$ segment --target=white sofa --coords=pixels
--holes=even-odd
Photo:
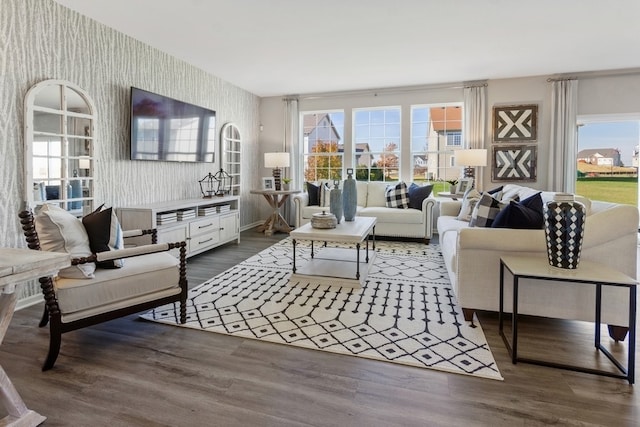
[[[386,182],[374,182],[356,181],[357,195],[357,209],[356,216],[371,217],[376,217],[377,221],[374,234],[381,236],[415,238],[425,239],[426,244],[431,239],[433,231],[433,212],[435,201],[432,195],[422,201],[422,210],[410,208],[404,209],[386,207],[385,191],[388,185],[397,184]],[[295,212],[295,222],[296,228],[309,222],[313,214],[325,211],[329,211],[329,207],[309,206],[309,196],[307,192],[297,194],[293,197]]]
[[[457,220],[462,201],[441,201],[437,227],[442,253],[458,301],[465,312],[465,318],[471,321],[474,310],[498,311],[499,299],[499,260],[502,255],[531,255],[546,256],[545,230],[470,227],[468,222]],[[582,198],[576,199],[585,203],[587,214],[581,260],[591,260],[605,264],[635,278],[636,274],[638,235],[638,208],[633,206],[594,201]],[[595,286],[520,279],[519,313],[556,318],[589,321],[595,321]],[[602,321],[611,325],[626,327],[628,323],[629,294],[627,289],[604,286],[603,290]],[[539,191],[511,184],[504,186],[504,192],[518,193],[521,200]],[[505,307],[510,312],[512,297],[511,286],[505,286]],[[542,201],[552,200],[554,193],[542,192]],[[511,284],[511,277],[505,269],[505,285]]]

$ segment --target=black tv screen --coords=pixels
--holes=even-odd
[[[216,128],[215,111],[132,87],[131,92],[131,109],[130,156],[131,160],[173,161],[182,162],[214,162],[214,156]]]

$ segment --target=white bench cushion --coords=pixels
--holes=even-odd
[[[378,207],[366,207],[358,211],[358,216],[369,217],[376,217],[378,223],[412,224],[422,224],[424,216],[420,210],[410,208],[406,209]]]
[[[55,280],[59,306],[62,313],[67,314],[121,301],[167,289],[179,287],[179,260],[168,253],[164,252],[128,258],[122,268],[114,269],[96,269],[94,279],[79,279],[59,278]]]

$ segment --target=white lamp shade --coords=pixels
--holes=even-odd
[[[264,166],[268,168],[275,168],[290,167],[290,154],[286,152],[278,152],[274,153],[264,153]]]
[[[454,160],[456,166],[487,166],[487,149],[464,149],[455,151],[455,162]]]
[[[80,157],[78,163],[79,170],[80,169],[90,169],[90,159],[87,157]]]

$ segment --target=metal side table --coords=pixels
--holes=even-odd
[[[606,376],[628,380],[630,384],[634,384],[636,325],[636,305],[637,281],[629,276],[603,265],[585,260],[581,260],[577,269],[563,269],[550,266],[546,257],[524,256],[503,256],[500,260],[499,332],[505,344],[514,364],[521,362]],[[579,284],[596,285],[595,308],[595,348],[600,351],[617,367],[621,374],[577,366],[532,359],[518,357],[518,299],[519,279],[549,280]],[[626,368],[606,349],[601,345],[601,320],[602,290],[603,286],[625,287],[629,289],[629,320],[628,343],[628,359]],[[513,276],[513,294],[512,335],[510,344],[503,330],[504,313],[504,283],[505,267]]]

